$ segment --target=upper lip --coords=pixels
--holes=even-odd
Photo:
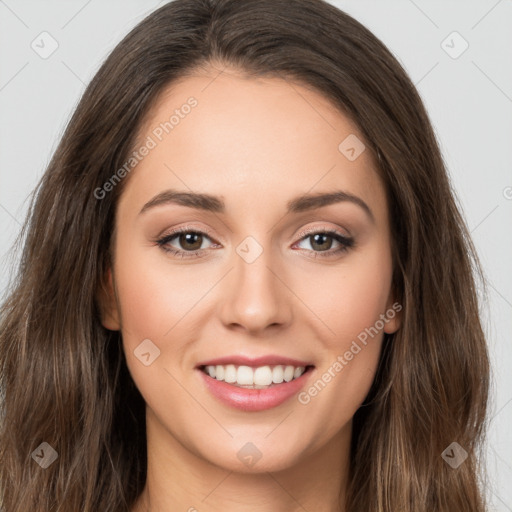
[[[196,368],[207,366],[224,365],[232,364],[236,366],[246,366],[255,367],[277,365],[300,367],[313,366],[311,362],[303,361],[279,355],[268,355],[254,358],[238,355],[232,355],[204,361],[197,364]]]

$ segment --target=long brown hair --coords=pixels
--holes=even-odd
[[[433,130],[419,95],[402,67],[380,40],[349,15],[322,0],[174,0],[155,11],[134,28],[110,54],[85,91],[34,194],[20,240],[23,244],[18,273],[1,311],[0,348],[1,423],[0,428],[0,500],[6,512],[129,511],[146,483],[145,405],[128,372],[119,333],[108,331],[101,325],[97,298],[107,272],[117,202],[128,176],[100,199],[96,193],[127,160],[146,115],[164,88],[196,68],[215,62],[234,67],[250,76],[281,77],[319,91],[358,125],[384,179],[390,212],[395,267],[393,281],[404,313],[400,330],[385,338],[380,364],[370,393],[354,419],[347,507],[350,512],[442,512],[486,510],[480,480],[479,452],[485,432],[489,380],[488,353],[480,321],[475,284],[481,276],[478,260],[457,205]],[[468,458],[455,469],[441,455],[454,441],[466,451]],[[49,449],[44,441],[57,452],[59,458],[45,469],[35,463],[34,451]]]

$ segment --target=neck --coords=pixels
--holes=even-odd
[[[352,423],[348,424],[322,447],[311,453],[299,453],[293,463],[288,468],[273,472],[266,471],[241,473],[217,466],[183,446],[157,419],[148,408],[147,417],[148,462],[146,485],[132,512],[162,512],[166,511],[203,512],[301,512],[308,509],[317,512],[342,512],[348,478],[350,441]]]

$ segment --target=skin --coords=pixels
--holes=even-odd
[[[255,357],[274,353],[312,362],[316,366],[306,386],[317,381],[366,329],[374,324],[394,303],[391,284],[392,268],[390,228],[385,192],[368,149],[352,162],[337,147],[351,133],[364,140],[357,127],[317,91],[278,78],[266,79],[246,78],[232,68],[194,74],[166,89],[139,133],[139,142],[193,95],[199,104],[137,165],[128,178],[117,208],[114,264],[108,277],[109,289],[103,305],[103,325],[110,330],[121,330],[129,370],[147,405],[148,482],[133,511],[206,511],[241,512],[340,511],[339,496],[345,494],[353,415],[364,400],[375,376],[384,332],[392,333],[399,328],[400,314],[392,320],[305,405],[294,397],[277,407],[261,412],[243,412],[224,405],[208,392],[195,367],[200,361],[233,354]],[[226,213],[207,212],[176,204],[165,204],[139,212],[154,196],[170,188],[222,196],[226,204]],[[181,258],[166,253],[154,240],[180,226],[212,233],[203,237],[203,257]],[[371,208],[374,220],[359,205],[346,201],[301,213],[286,213],[286,202],[300,195],[341,189],[362,199]],[[337,230],[355,241],[353,248],[334,254],[340,243],[331,237],[315,246],[311,236],[299,237],[302,229]],[[249,265],[235,250],[248,235],[253,237],[264,251]],[[133,352],[144,339],[150,339],[160,350],[160,356],[145,367]],[[251,468],[238,460],[237,452],[250,441],[263,455]],[[191,247],[177,236],[169,245],[184,252]],[[330,250],[331,257],[313,257]]]

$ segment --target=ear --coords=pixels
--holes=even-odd
[[[114,331],[120,330],[120,318],[118,306],[115,293],[111,267],[109,266],[105,280],[101,285],[97,297],[99,306],[102,325],[107,329]]]
[[[384,333],[391,334],[397,331],[400,327],[402,323],[402,313],[403,307],[401,303],[395,300],[396,294],[393,286],[388,298],[385,315],[386,319],[384,329]]]

